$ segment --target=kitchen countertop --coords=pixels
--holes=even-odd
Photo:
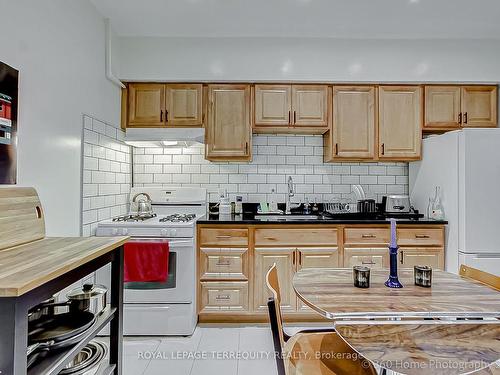
[[[254,214],[243,215],[234,215],[221,217],[215,216],[206,216],[198,220],[196,224],[242,224],[265,225],[288,224],[300,224],[304,225],[309,224],[340,224],[390,224],[389,219],[357,219],[335,218],[320,218],[316,220],[275,220],[263,221],[255,218]],[[423,218],[418,220],[402,219],[396,219],[398,224],[411,225],[413,224],[418,225],[443,225],[449,223],[446,221],[439,221]]]
[[[48,237],[21,245],[0,250],[0,297],[15,297],[20,296],[56,278],[121,246],[127,241],[128,237],[72,237],[52,238]]]

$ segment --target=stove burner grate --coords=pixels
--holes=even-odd
[[[144,215],[130,214],[126,214],[128,215],[123,215],[116,217],[111,220],[114,222],[134,222],[145,221],[145,220],[153,218],[157,216],[156,214]]]
[[[196,214],[173,214],[167,216],[160,219],[158,220],[161,222],[188,222],[196,218]]]

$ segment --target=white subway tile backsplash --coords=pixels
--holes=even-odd
[[[408,193],[408,168],[407,163],[382,162],[378,163],[337,163],[327,164],[323,163],[323,138],[319,135],[312,136],[274,135],[253,135],[253,160],[249,162],[211,162],[204,159],[204,147],[200,145],[190,147],[164,148],[134,148],[134,176],[136,184],[142,186],[161,186],[167,184],[187,186],[201,186],[208,189],[210,201],[217,201],[217,188],[226,188],[233,201],[236,195],[241,195],[245,201],[256,202],[270,199],[273,188],[280,202],[284,201],[288,187],[287,182],[288,176],[292,176],[296,187],[295,201],[303,200],[307,197],[311,201],[326,201],[352,198],[351,184],[360,184],[364,187],[368,196],[380,199],[384,193]],[[115,159],[121,158],[117,151]]]
[[[128,209],[128,197],[131,185],[131,147],[123,143],[124,136],[122,130],[86,115],[83,120],[84,131],[82,140],[84,151],[82,187],[83,198],[82,203],[82,235],[93,235],[98,221],[125,213]],[[144,171],[144,164],[139,164],[136,169]],[[137,155],[141,155],[140,149]]]

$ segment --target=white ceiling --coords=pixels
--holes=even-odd
[[[118,35],[127,36],[206,37],[322,37],[347,38],[477,38],[500,39],[500,0],[90,0],[104,16],[110,18],[113,28]]]

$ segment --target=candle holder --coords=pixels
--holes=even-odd
[[[423,287],[431,287],[432,283],[432,268],[428,266],[422,266],[416,265],[418,266],[414,266],[414,279],[415,285]]]
[[[362,266],[354,266],[353,269],[353,274],[354,286],[360,288],[369,288],[370,284],[370,268]]]
[[[398,256],[398,246],[396,240],[396,223],[395,219],[391,219],[391,242],[389,247],[390,261],[390,274],[388,279],[385,283],[385,286],[392,288],[402,288],[403,286],[399,280],[397,272]]]

